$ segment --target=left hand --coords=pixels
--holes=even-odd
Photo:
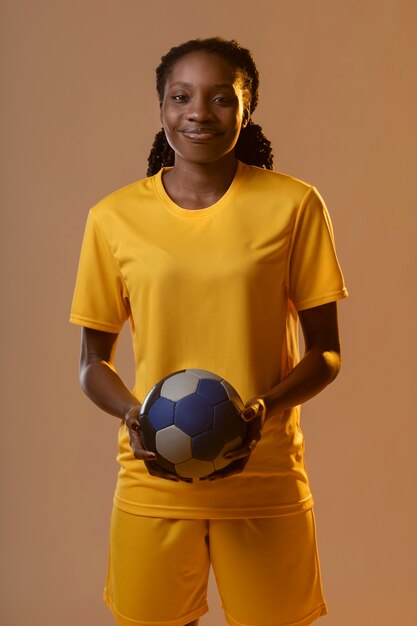
[[[241,415],[242,419],[248,423],[248,427],[246,435],[242,442],[241,446],[225,454],[225,458],[233,460],[226,467],[200,479],[201,480],[213,480],[236,474],[241,473],[245,467],[253,451],[260,439],[265,418],[265,408],[258,398],[253,398],[246,403]]]

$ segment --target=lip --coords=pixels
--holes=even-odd
[[[220,134],[218,131],[212,129],[197,127],[191,128],[180,131],[184,136],[192,140],[197,141],[204,141],[212,139]]]

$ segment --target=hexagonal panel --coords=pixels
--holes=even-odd
[[[224,458],[224,454],[239,447],[243,440],[239,437],[224,445],[218,456],[213,460],[213,464],[216,470],[222,469],[228,465],[232,460]]]
[[[175,466],[177,473],[181,476],[189,478],[198,478],[209,475],[214,471],[214,467],[213,463],[207,461],[192,459],[190,460]]]
[[[237,392],[232,385],[225,380],[222,380],[221,384],[223,385],[227,393],[229,398],[233,401],[240,410],[243,410],[244,406],[244,404],[242,400]]]
[[[174,425],[158,431],[156,434],[155,442],[158,455],[160,455],[172,463],[177,464],[185,461],[191,458],[191,438]]]
[[[201,433],[211,428],[213,416],[213,407],[207,400],[197,395],[190,395],[178,401],[175,406],[174,419],[174,423],[186,433],[192,437]]]
[[[225,444],[224,440],[213,430],[209,430],[197,436],[192,438],[192,450],[193,458],[203,460],[212,461],[221,451]]]
[[[247,427],[245,422],[240,417],[240,412],[234,403],[228,400],[227,401],[217,405],[214,408],[213,428],[226,442],[230,441],[246,432]]]
[[[161,397],[159,397],[149,409],[148,412],[149,419],[151,423],[155,430],[159,430],[173,424],[174,422],[174,412],[175,404],[171,401]]]
[[[211,379],[218,380],[219,382],[223,379],[222,378],[216,374],[210,371],[202,369],[187,369],[186,372],[189,372],[195,375],[200,379]]]
[[[211,379],[203,379],[199,381],[197,389],[197,394],[200,395],[206,399],[212,404],[217,404],[223,401],[228,400],[228,395],[226,390],[222,384],[218,381]]]
[[[162,385],[160,392],[161,397],[163,397],[173,401],[177,401],[186,396],[195,392],[199,381],[198,377],[188,371],[184,371],[167,378]]]

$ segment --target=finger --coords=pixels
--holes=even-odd
[[[180,478],[177,476],[172,474],[159,472],[149,470],[149,472],[152,476],[175,482],[179,482]]]
[[[134,453],[135,457],[141,460],[145,460],[154,461],[158,458],[155,453],[151,451],[149,451],[144,448],[139,434],[134,429],[133,431],[129,429],[130,440],[130,444]]]
[[[145,460],[150,462],[154,462],[158,461],[156,455],[152,452],[136,446],[131,444],[132,449],[134,453],[135,458],[139,460]]]
[[[255,406],[249,406],[242,410],[241,416],[244,420],[249,422],[255,419],[257,415],[257,410]]]
[[[253,437],[253,438],[243,445],[235,450],[229,452],[224,455],[224,458],[229,459],[238,459],[243,458],[251,454],[255,448],[257,444],[257,439]]]
[[[135,420],[128,424],[129,429],[130,429],[138,433],[139,433],[140,429],[140,425],[138,421]]]
[[[241,473],[246,465],[247,461],[247,457],[243,459],[239,459],[231,463],[225,468],[216,471],[209,475],[205,477],[200,478],[200,480],[208,480],[210,481],[226,477],[230,475]]]
[[[157,457],[152,464],[153,465],[149,465],[147,460],[144,461],[147,468],[150,474],[157,477],[166,479],[171,480],[176,482],[181,481],[189,483],[193,483],[193,479],[191,478],[180,476],[178,474],[170,472],[162,468],[157,462]]]
[[[153,463],[149,464],[147,460],[145,460],[145,464],[147,468],[149,473],[153,476],[170,480],[177,482],[180,480],[180,477],[176,474],[166,471],[160,467],[157,463]]]

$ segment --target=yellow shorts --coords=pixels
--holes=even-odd
[[[281,517],[249,519],[186,520],[144,517],[123,512],[113,507],[108,569],[104,598],[120,626],[183,626],[207,613],[207,588],[210,564],[212,564],[226,619],[230,626],[306,626],[327,612],[322,590],[313,510]]]

